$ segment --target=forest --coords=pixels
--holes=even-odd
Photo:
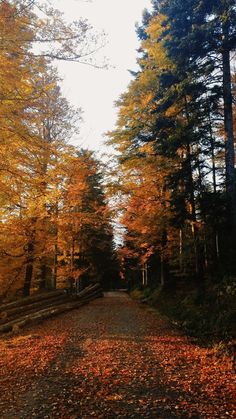
[[[109,133],[109,143],[115,147],[117,155],[114,189],[120,198],[117,205],[123,232],[123,244],[118,251],[123,273],[130,289],[139,289],[138,297],[157,305],[187,328],[203,335],[210,333],[222,336],[230,336],[235,328],[235,319],[236,217],[235,149],[234,131],[236,120],[235,88],[236,84],[235,48],[236,44],[236,6],[234,1],[154,0],[152,11],[144,11],[142,24],[136,27],[140,44],[138,59],[139,71],[132,73],[133,79],[127,90],[117,101],[119,115],[116,129]]]
[[[133,296],[155,305],[192,333],[204,336],[210,335],[230,339],[234,335],[236,258],[236,199],[234,130],[236,122],[236,61],[235,57],[236,37],[236,6],[234,0],[152,0],[152,10],[143,12],[142,24],[136,27],[140,47],[138,52],[139,71],[131,71],[132,79],[127,89],[117,101],[118,119],[115,129],[107,133],[107,144],[115,150],[109,165],[99,161],[94,153],[71,145],[70,140],[82,125],[82,110],[73,108],[61,92],[61,81],[54,63],[58,60],[81,62],[90,65],[94,52],[101,47],[103,40],[93,34],[87,21],[80,20],[71,24],[66,24],[60,12],[44,4],[40,6],[34,1],[3,0],[0,4],[0,239],[0,298],[4,300],[22,296],[28,296],[34,292],[65,287],[68,279],[80,281],[81,287],[100,281],[104,289],[127,287]]]
[[[73,147],[69,142],[71,136],[79,130],[81,123],[81,109],[74,109],[61,92],[60,79],[52,60],[63,60],[82,61],[96,49],[95,41],[90,33],[91,29],[85,21],[79,21],[70,25],[66,24],[58,11],[42,6],[38,11],[36,2],[2,1],[0,7],[0,36],[1,40],[0,61],[0,90],[1,94],[0,107],[0,137],[1,141],[0,160],[1,215],[0,228],[0,281],[1,297],[18,296],[27,296],[34,291],[66,287],[67,278],[80,281],[82,287],[93,281],[108,281],[114,269],[115,264],[110,213],[104,193],[102,181],[102,165],[91,152]]]

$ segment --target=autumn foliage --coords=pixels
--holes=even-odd
[[[122,196],[122,205],[117,204],[117,215],[124,232],[119,252],[123,276],[131,287],[148,287],[146,298],[152,299],[153,289],[167,287],[172,294],[181,290],[183,298],[191,298],[200,313],[203,305],[208,310],[213,307],[212,298],[216,303],[214,310],[219,322],[232,324],[233,310],[232,300],[235,294],[235,277],[236,197],[235,184],[233,121],[234,104],[233,97],[234,92],[233,85],[234,68],[230,60],[231,52],[235,50],[235,3],[231,1],[222,2],[176,1],[152,1],[152,11],[144,11],[142,25],[136,28],[140,43],[138,62],[139,67],[126,91],[117,101],[118,117],[116,128],[108,134],[108,143],[115,148],[117,170],[114,174],[114,196]],[[229,313],[222,312],[223,302],[228,296]],[[231,290],[226,296],[225,289]]]
[[[60,80],[52,62],[54,58],[80,60],[84,55],[89,56],[90,51],[85,49],[85,44],[89,49],[89,26],[81,21],[70,26],[65,24],[59,12],[46,9],[45,4],[41,10],[45,17],[39,18],[35,12],[34,3],[3,1],[0,6],[0,35],[1,39],[0,60],[0,112],[1,116],[0,125],[0,185],[1,189],[0,230],[0,279],[1,297],[17,293],[27,295],[33,290],[65,286],[65,280],[69,277],[80,280],[86,276],[86,282],[102,279],[105,271],[110,268],[101,269],[100,261],[102,257],[110,261],[113,256],[110,216],[103,190],[99,164],[90,152],[79,151],[67,142],[79,129],[81,118],[81,110],[73,108],[63,96],[60,87]]]

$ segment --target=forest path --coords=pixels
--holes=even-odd
[[[19,335],[3,337],[0,343],[0,387],[0,419],[63,418],[67,419],[86,418],[193,418],[236,418],[233,402],[233,394],[234,388],[232,366],[228,357],[218,358],[213,350],[199,347],[172,327],[167,320],[154,311],[130,299],[124,292],[111,292],[79,309],[27,328]]]

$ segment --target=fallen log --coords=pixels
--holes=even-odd
[[[40,300],[31,304],[23,305],[9,309],[0,313],[0,324],[4,324],[20,316],[21,314],[26,315],[26,314],[36,312],[47,307],[52,306],[58,305],[63,303],[71,301],[73,299],[83,298],[83,296],[87,296],[100,288],[100,284],[94,284],[96,285],[91,285],[86,288],[78,294],[76,295],[69,296],[65,293],[54,295],[53,298]]]
[[[57,297],[57,296],[65,294],[65,291],[63,290],[57,290],[55,291],[50,291],[46,293],[42,293],[40,294],[34,295],[17,300],[9,303],[5,303],[0,305],[0,310],[1,312],[15,307],[19,307],[24,305],[28,305],[34,302],[38,302],[40,301],[49,299]]]
[[[89,295],[91,293],[96,290],[102,290],[101,285],[97,283],[98,284],[92,284],[87,287],[80,292],[76,295],[76,298],[81,298],[85,295]]]
[[[5,311],[0,312],[0,324],[4,323],[10,319],[12,319],[12,320],[16,317],[22,314],[26,314],[34,311],[41,308],[48,307],[53,305],[57,305],[58,303],[68,301],[69,297],[65,294],[61,294],[63,295],[56,296],[53,298],[38,301],[30,304],[12,308],[8,309]]]
[[[46,293],[37,294],[27,297],[25,297],[15,301],[9,303],[5,303],[0,305],[0,312],[4,312],[12,308],[20,307],[32,304],[32,303],[46,300],[56,298],[62,295],[66,295],[65,290],[56,290],[54,291],[49,291]],[[87,292],[91,289],[95,289],[101,285],[99,284],[91,284],[83,290],[78,294],[76,295],[78,296],[82,295]]]
[[[87,304],[90,300],[85,299],[85,300],[78,301],[72,305],[59,307],[57,308],[52,308],[49,310],[45,310],[44,312],[40,312],[35,315],[32,317],[22,319],[21,321],[15,322],[14,322],[9,329],[4,328],[3,332],[12,331],[17,331],[21,328],[32,323],[38,323],[42,321],[52,317],[80,307],[83,305]],[[2,332],[1,328],[0,332]]]
[[[39,322],[55,315],[60,314],[73,309],[78,308],[83,305],[96,298],[103,296],[102,290],[100,286],[92,286],[94,287],[89,287],[87,294],[84,289],[74,300],[66,303],[62,303],[57,307],[44,308],[36,312],[25,315],[4,324],[0,326],[0,333],[9,332],[13,330],[14,331],[28,324],[35,322]]]

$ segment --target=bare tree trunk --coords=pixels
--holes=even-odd
[[[56,202],[55,207],[55,229],[54,233],[55,233],[54,252],[53,264],[52,275],[52,288],[55,289],[57,288],[57,278],[58,260],[58,215],[59,211],[58,206],[58,202]]]
[[[194,188],[193,179],[192,168],[191,159],[192,159],[191,155],[191,151],[189,141],[187,144],[187,152],[188,174],[189,180],[190,196],[190,200],[191,214],[192,218],[191,223],[193,239],[194,248],[195,262],[195,269],[196,277],[199,278],[200,269],[199,252],[199,237],[198,230],[196,224],[196,210],[195,203]]]
[[[142,275],[142,286],[145,286],[145,277],[144,268],[144,264],[141,269]]]
[[[144,266],[145,274],[145,286],[149,285],[148,284],[148,266],[146,262]]]
[[[39,290],[45,290],[46,288],[46,281],[47,267],[45,257],[42,257],[41,260],[40,273]]]
[[[33,273],[33,269],[34,253],[34,244],[31,240],[31,242],[29,242],[27,247],[28,247],[27,251],[26,266],[25,276],[23,290],[23,294],[24,296],[28,296],[30,295],[30,291]]]
[[[142,274],[142,284],[145,288],[148,284],[148,270],[147,263],[144,263],[142,266],[141,270]]]
[[[217,191],[216,168],[215,147],[215,139],[212,127],[213,124],[212,121],[209,103],[208,101],[208,108],[207,108],[209,123],[210,144],[211,159],[212,163],[212,182],[214,194],[216,197]],[[213,247],[214,245],[214,262],[218,263],[219,259],[219,236],[218,231],[216,226],[216,222],[214,226],[213,225],[214,242]]]
[[[220,257],[219,242],[219,236],[217,232],[216,234],[215,240],[216,242],[216,254],[218,261]]]
[[[56,238],[56,242],[54,246],[54,257],[53,266],[52,283],[52,288],[55,289],[57,288],[57,275],[58,259],[58,253],[57,236]]]
[[[208,255],[208,251],[207,232],[207,224],[206,215],[203,210],[201,216],[203,235],[203,249],[204,261],[204,265],[205,271],[207,271],[209,264]],[[201,199],[203,196],[203,179],[200,162],[199,159],[199,154],[197,158],[198,165],[199,183],[199,187]]]
[[[73,279],[74,265],[74,259],[75,243],[74,236],[72,239],[71,248],[71,252],[70,267],[70,274]]]
[[[233,127],[232,95],[231,80],[230,57],[230,52],[228,47],[229,37],[229,22],[227,21],[222,24],[223,36],[223,50],[222,54],[223,72],[223,88],[224,110],[224,119],[225,141],[225,153],[226,175],[226,190],[228,197],[229,201],[229,205],[230,219],[232,226],[236,227],[236,198],[235,175],[234,165],[235,163],[234,138]]]
[[[199,238],[198,229],[196,225],[196,209],[195,205],[194,186],[193,178],[192,161],[192,156],[190,143],[188,138],[188,140],[186,146],[186,155],[187,163],[188,177],[190,197],[189,201],[191,209],[191,215],[192,217],[191,224],[193,239],[194,248],[195,262],[195,270],[196,278],[200,280],[200,268],[199,245]],[[188,108],[188,104],[187,97],[185,97],[185,110],[188,123],[190,123],[190,117]]]
[[[165,267],[164,258],[162,254],[161,257],[161,286],[163,287],[165,284]]]
[[[180,228],[179,233],[179,267],[181,272],[183,272],[183,232],[182,228]]]
[[[210,110],[209,113],[209,120],[210,138],[210,148],[211,152],[212,170],[212,176],[213,190],[216,195],[217,189],[216,174],[216,170],[215,151],[215,140],[212,129],[212,123],[210,114]]]
[[[32,284],[34,258],[35,244],[36,226],[37,218],[32,216],[31,220],[31,224],[29,233],[28,238],[29,236],[28,242],[26,248],[26,268],[24,281],[23,288],[23,295],[25,296],[29,296],[30,294],[31,282]]]

